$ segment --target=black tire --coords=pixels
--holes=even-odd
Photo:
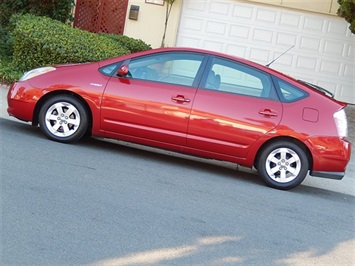
[[[39,114],[39,123],[42,131],[49,139],[64,143],[71,143],[80,140],[85,135],[88,130],[88,114],[83,104],[77,99],[69,95],[57,95],[48,99],[41,108]]]
[[[292,189],[302,183],[308,173],[309,167],[309,161],[305,151],[301,147],[294,143],[289,141],[278,141],[271,144],[264,148],[260,154],[256,163],[259,175],[266,184],[271,187],[284,190]]]

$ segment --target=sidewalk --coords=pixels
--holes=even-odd
[[[349,195],[355,196],[355,105],[348,105],[345,110],[347,114],[349,130],[349,135],[348,139],[352,144],[352,156],[347,168],[346,174],[342,180],[334,180],[315,177],[307,176],[302,185],[304,185],[318,188],[337,192]],[[8,116],[6,109],[7,109],[7,104],[6,97],[8,89],[8,86],[0,84],[0,117],[13,120],[19,122],[21,121]]]

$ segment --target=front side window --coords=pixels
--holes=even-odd
[[[264,98],[275,98],[275,95],[271,79],[269,75],[256,69],[230,60],[219,58],[214,58],[212,64],[211,69],[208,73],[204,87],[207,89],[211,89],[238,94]]]
[[[204,58],[204,55],[192,53],[178,52],[180,53],[161,53],[132,59],[129,64],[129,73],[128,77],[135,79],[147,80],[152,81],[174,84],[188,86],[192,86],[202,62]]]

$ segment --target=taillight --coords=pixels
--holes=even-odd
[[[338,134],[340,138],[347,138],[348,134],[348,126],[346,114],[343,108],[340,110],[334,113],[334,120],[337,128]]]

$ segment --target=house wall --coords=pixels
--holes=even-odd
[[[157,48],[161,46],[162,36],[163,36],[167,4],[161,5],[148,3],[144,0],[129,0],[125,27],[124,31],[124,35],[135,38],[140,39],[151,45],[153,48]],[[182,0],[176,0],[173,5],[171,13],[169,18],[167,31],[165,41],[165,46],[168,47],[175,46],[177,32],[179,21]],[[133,20],[129,18],[130,9],[132,5],[135,6],[139,6],[139,11],[138,20]]]

